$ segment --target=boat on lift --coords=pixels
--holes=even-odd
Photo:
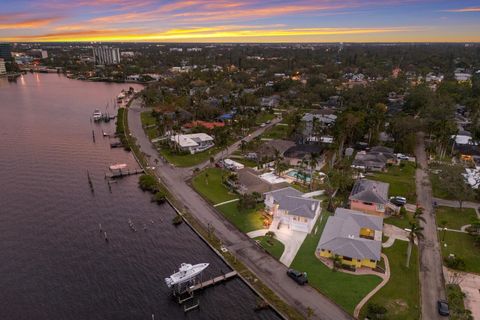
[[[192,265],[193,264],[182,263],[178,271],[167,278],[164,279],[168,287],[172,287],[172,286],[187,282],[188,281],[196,276],[209,266],[209,263],[203,263]]]
[[[95,109],[93,115],[93,117],[92,115],[94,121],[98,121],[102,120],[103,116],[102,112],[98,109]]]

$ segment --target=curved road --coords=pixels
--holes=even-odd
[[[141,125],[140,113],[147,109],[142,109],[137,101],[133,101],[128,113],[128,122],[131,133],[136,139],[142,151],[148,156],[150,165],[155,167],[155,159],[159,160],[156,170],[157,175],[167,187],[184,205],[195,217],[205,225],[209,224],[213,226],[216,235],[221,239],[225,246],[263,282],[285,301],[296,308],[306,316],[308,307],[312,309],[314,313],[313,319],[338,320],[353,318],[333,302],[309,286],[299,286],[286,276],[286,267],[275,259],[263,251],[246,235],[241,232],[221,215],[189,186],[186,182],[191,176],[193,170],[185,168],[176,168],[163,162],[158,158],[158,154],[146,136]],[[262,133],[268,126],[256,131],[246,138],[247,142]],[[240,141],[229,148],[227,153],[233,153],[240,145]],[[278,120],[269,125],[274,125]],[[199,167],[209,164],[205,163]]]

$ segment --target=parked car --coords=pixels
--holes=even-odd
[[[270,124],[271,122],[271,120],[267,120],[266,123],[266,124]]]
[[[308,282],[307,276],[305,272],[301,272],[293,269],[288,269],[286,274],[296,282],[301,285],[303,285]]]
[[[390,197],[390,202],[395,205],[398,206],[404,206],[407,202],[406,198],[404,197],[398,196],[394,196],[396,197]]]
[[[260,124],[260,127],[265,127],[266,125],[267,124],[264,123]]]
[[[438,313],[443,316],[449,316],[449,306],[447,301],[445,300],[439,300],[438,299],[437,304]]]
[[[406,155],[399,153],[397,155],[397,159],[402,160],[409,160],[409,157]]]

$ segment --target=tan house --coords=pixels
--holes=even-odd
[[[381,258],[383,218],[344,208],[337,208],[334,216],[329,217],[326,224],[316,250],[317,257],[330,258],[336,255],[340,258],[341,264],[350,266],[356,268],[366,267],[374,269]]]

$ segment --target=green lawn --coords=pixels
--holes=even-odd
[[[263,133],[260,138],[275,139],[283,139],[287,138],[288,128],[288,126],[280,125],[277,124]]]
[[[333,300],[341,306],[352,315],[356,305],[360,302],[360,300],[381,282],[381,278],[373,275],[353,275],[341,272],[334,272],[317,259],[315,255],[315,251],[328,216],[327,212],[323,210],[323,220],[317,222],[318,231],[307,236],[296,256],[291,267],[298,270],[307,272],[308,276],[309,284]]]
[[[192,183],[195,190],[209,200],[211,203],[216,204],[224,202],[230,200],[239,198],[239,196],[230,192],[227,188],[222,182],[222,177],[228,173],[227,171],[217,168],[207,168],[193,178]],[[208,173],[208,179],[206,174]]]
[[[267,122],[268,120],[272,120],[276,117],[275,116],[273,113],[263,112],[257,115],[255,123],[258,125]]]
[[[174,154],[170,149],[163,147],[159,151],[160,154],[167,159],[168,162],[176,166],[181,167],[191,167],[199,164],[209,160],[209,159],[220,151],[220,149],[216,147],[213,147],[203,152],[198,153],[194,154]]]
[[[383,253],[387,255],[389,261],[391,273],[390,279],[385,286],[370,299],[361,311],[359,319],[364,319],[366,312],[368,303],[375,303],[385,307],[387,311],[385,319],[393,320],[398,319],[398,320],[409,319],[415,320],[420,318],[419,284],[418,271],[418,251],[416,247],[413,249],[409,268],[405,267],[408,242],[396,240],[392,247],[383,249]]]
[[[155,138],[159,135],[158,131],[156,127],[151,127],[148,126],[152,126],[156,125],[156,119],[152,116],[151,112],[147,111],[148,112],[142,112],[141,115],[141,122],[144,128],[145,128],[145,131],[150,140]],[[148,129],[144,127],[149,127]]]
[[[462,226],[470,224],[473,220],[477,217],[475,209],[469,208],[463,208],[461,211],[459,208],[443,207],[435,207],[435,213],[437,225],[440,228],[442,220],[447,222],[446,227],[450,229],[457,229],[459,230]]]
[[[449,231],[445,232],[444,243],[448,244],[446,248],[442,243],[442,253],[444,257],[448,257],[449,254],[453,254],[457,257],[463,259],[465,263],[465,271],[469,272],[480,273],[480,248],[475,245],[473,239],[469,234]],[[443,239],[443,231],[439,233],[439,239]]]
[[[262,205],[258,205],[257,208],[240,211],[237,206],[237,202],[232,202],[217,207],[217,209],[223,213],[225,217],[241,231],[245,233],[256,230],[264,228],[263,222],[264,218],[263,210],[264,206]]]
[[[376,173],[367,177],[370,179],[386,182],[390,184],[389,189],[389,196],[402,196],[406,197],[408,202],[412,203],[416,203],[415,170],[415,164],[408,162],[403,162],[406,164],[403,166],[389,166],[387,172]]]
[[[442,184],[439,178],[438,174],[432,173],[430,173],[429,178],[430,176],[430,180],[432,187],[433,196],[437,198],[452,200],[457,200],[451,196],[442,186]],[[471,198],[465,200],[468,201],[478,201],[475,197],[475,193],[474,193]]]
[[[407,215],[405,217],[397,216],[392,216],[384,219],[384,223],[390,224],[398,227],[403,229],[408,228],[410,228],[410,221],[413,217],[412,213],[408,212],[407,211]]]
[[[254,239],[259,241],[259,244],[268,252],[274,257],[279,260],[281,256],[282,255],[284,250],[284,246],[281,242],[274,238],[270,239],[270,240],[272,244],[271,244],[267,241],[268,237],[263,236],[261,237],[254,238]]]

